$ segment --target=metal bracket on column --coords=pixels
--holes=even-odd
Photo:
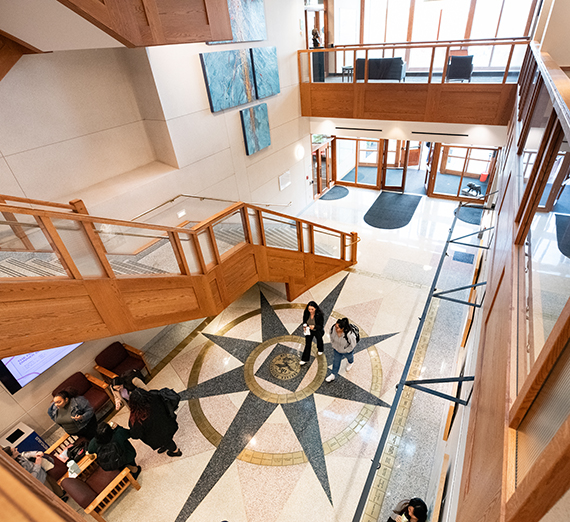
[[[456,288],[439,292],[433,293],[432,296],[435,297],[446,300],[470,306],[477,308],[481,308],[481,303],[472,303],[468,301],[461,300],[447,297],[443,295],[446,294],[455,292],[467,289],[470,289],[484,285],[486,285],[486,281],[483,282]]]
[[[422,384],[433,384],[455,382],[461,383],[463,382],[474,381],[474,376],[464,376],[462,377],[454,377],[434,379],[413,380],[405,381],[404,384],[410,387],[439,397],[465,406],[469,403],[469,397],[466,401],[450,395],[422,386]]]
[[[486,246],[474,244],[464,243],[457,240],[462,239],[476,235],[480,235],[487,231],[492,231],[495,227],[494,227],[485,228],[476,232],[471,233],[457,238],[452,239],[448,242],[460,245],[476,248],[485,249],[489,250],[490,246]]]

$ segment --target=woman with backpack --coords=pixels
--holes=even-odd
[[[129,403],[131,413],[129,419],[130,434],[132,439],[139,439],[159,453],[167,452],[167,456],[174,457],[182,456],[182,452],[172,438],[178,429],[178,425],[175,414],[159,393],[153,393],[137,388],[130,394]]]
[[[331,344],[334,350],[334,355],[332,373],[326,378],[326,382],[332,382],[338,374],[341,362],[343,357],[347,358],[348,364],[345,370],[350,371],[354,361],[354,352],[357,342],[357,338],[347,318],[338,319],[331,329],[330,334]]]
[[[305,346],[300,363],[301,366],[307,363],[310,359],[313,337],[316,339],[318,355],[322,355],[324,349],[323,347],[324,325],[324,315],[316,302],[310,300],[305,309],[303,315],[303,327],[305,338]]]
[[[92,454],[97,454],[97,461],[100,467],[105,471],[123,470],[126,466],[130,470],[134,479],[138,477],[142,468],[135,463],[136,451],[128,439],[130,438],[130,431],[120,426],[103,422],[98,425],[95,437],[91,440],[88,446],[87,451]]]

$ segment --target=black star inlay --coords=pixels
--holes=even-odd
[[[243,403],[177,517],[176,522],[186,521],[239,455],[277,407],[282,408],[305,454],[329,501],[333,503],[315,402],[313,394],[296,402],[280,404],[263,400],[250,390]],[[287,336],[299,337],[299,351],[276,341],[269,355],[254,374],[256,378],[279,386],[290,392],[297,391],[308,369],[317,360],[312,358],[311,363],[301,367],[298,374],[287,380],[278,379],[271,373],[270,366],[278,357],[276,364],[290,364],[285,354],[294,354],[299,357],[304,344],[301,324],[290,334],[281,320],[264,295],[260,293],[262,341],[270,348],[272,339]],[[245,376],[244,365],[252,353],[261,343],[210,334],[203,334],[211,341],[241,362],[241,366],[185,390],[181,394],[185,401],[249,390]],[[391,406],[366,390],[339,375],[333,383],[323,382],[315,393],[382,407]],[[319,305],[325,317],[325,325],[332,312],[348,276],[346,276]],[[395,333],[362,338],[355,349],[355,354],[389,338]],[[333,351],[330,343],[325,343],[323,356],[332,365]],[[281,368],[285,371],[294,368]]]

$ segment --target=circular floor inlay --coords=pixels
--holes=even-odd
[[[270,364],[270,373],[276,378],[280,380],[289,380],[296,376],[300,373],[300,361],[299,357],[292,354],[284,353],[285,354],[280,354],[274,357]]]

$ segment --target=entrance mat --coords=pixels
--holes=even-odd
[[[395,229],[404,227],[409,223],[421,199],[421,196],[388,192],[382,192],[364,216],[364,221],[372,227],[384,229]]]
[[[323,195],[320,199],[323,200],[335,200],[340,199],[345,197],[349,194],[349,190],[345,187],[335,185]]]
[[[478,208],[463,207],[462,205],[459,214],[458,219],[469,224],[480,225],[482,217],[483,210]],[[453,212],[456,213],[457,209]]]
[[[555,214],[556,218],[556,229],[558,249],[565,257],[570,258],[570,216],[567,215]]]

